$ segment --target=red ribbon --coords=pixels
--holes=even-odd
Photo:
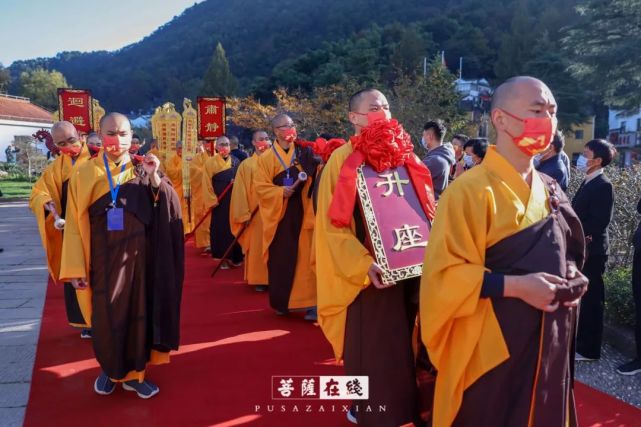
[[[424,164],[418,160],[411,150],[411,143],[409,136],[395,120],[382,123],[378,122],[370,126],[359,136],[352,138],[352,143],[356,150],[347,157],[341,168],[328,213],[333,225],[340,228],[350,226],[356,201],[357,181],[357,170],[365,161],[376,170],[406,166],[409,177],[423,210],[430,221],[435,217],[435,201],[431,176],[430,172]],[[372,138],[367,140],[363,138]]]

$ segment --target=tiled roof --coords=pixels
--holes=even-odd
[[[52,113],[43,108],[31,103],[28,99],[6,95],[0,95],[0,119],[20,121],[43,122],[52,123]]]

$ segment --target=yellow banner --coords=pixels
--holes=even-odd
[[[98,100],[94,98],[92,102],[93,118],[93,131],[99,133],[100,131],[100,127],[99,125],[100,121],[105,114],[105,109],[101,107]]]
[[[197,140],[197,111],[192,106],[191,100],[185,98],[183,104],[184,109],[182,114],[183,158],[183,186],[185,197],[189,197],[191,193],[190,190],[189,172],[190,164],[196,154]]]
[[[180,140],[181,136],[181,125],[182,117],[175,109],[175,104],[168,102],[157,108],[152,120],[152,132],[158,143],[158,147],[163,162],[168,158],[167,154],[171,152],[175,152],[176,141]]]

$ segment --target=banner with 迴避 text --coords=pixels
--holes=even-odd
[[[198,123],[198,138],[206,140],[213,140],[225,134],[225,123],[226,119],[225,110],[225,102],[224,98],[197,97]]]
[[[93,103],[91,91],[79,89],[58,88],[58,96],[59,114],[60,120],[70,121],[81,134],[89,134],[93,129]]]

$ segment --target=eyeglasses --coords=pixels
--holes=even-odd
[[[276,129],[280,129],[295,128],[297,124],[291,123],[275,127]]]

